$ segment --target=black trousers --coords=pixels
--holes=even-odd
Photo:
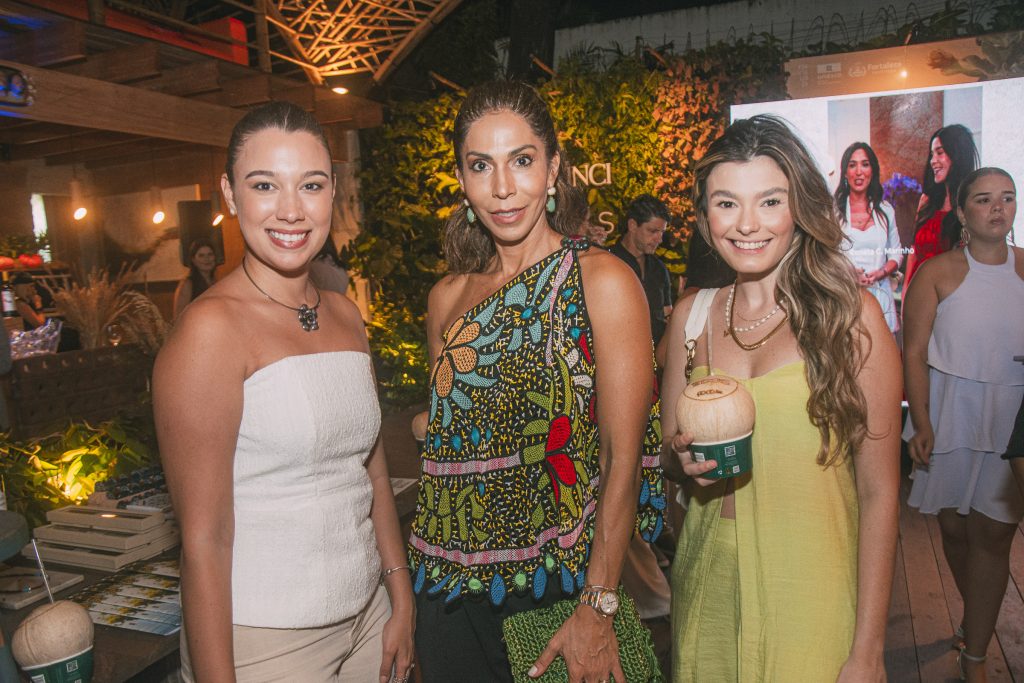
[[[449,605],[445,605],[443,595],[429,597],[425,591],[416,597],[417,620],[415,637],[418,663],[423,683],[514,683],[502,633],[502,622],[506,617],[528,610],[549,606],[567,597],[561,593],[560,588],[549,586],[547,594],[538,602],[532,596],[510,593],[501,607],[494,607],[485,595],[477,596],[464,595]]]

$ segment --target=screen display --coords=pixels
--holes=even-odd
[[[731,109],[732,120],[746,118],[763,112],[782,116],[794,127],[816,159],[828,182],[830,191],[834,191],[842,178],[840,166],[844,153],[853,142],[864,142],[871,146],[877,156],[880,168],[880,180],[887,189],[886,196],[895,211],[902,245],[907,251],[913,245],[920,187],[924,183],[930,159],[930,139],[939,129],[956,124],[964,126],[970,133],[978,152],[979,166],[996,166],[1008,171],[1018,185],[1024,181],[1024,137],[1021,133],[1021,119],[1024,114],[1024,77],[933,88],[927,88],[735,105]],[[1008,239],[1016,245],[1024,244],[1021,230],[1015,226]]]

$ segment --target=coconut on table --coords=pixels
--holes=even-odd
[[[36,608],[22,623],[14,634],[11,646],[13,657],[35,683],[90,683],[93,667],[93,645],[94,627],[86,608],[71,601],[61,600]]]
[[[681,431],[688,431],[695,435],[690,450],[696,462],[716,461],[717,468],[702,475],[708,478],[723,478],[736,476],[752,469],[751,442],[756,413],[754,402],[749,392],[734,378],[721,375],[711,375],[687,384],[680,396],[676,406],[677,423]]]

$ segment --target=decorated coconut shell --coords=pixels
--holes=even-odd
[[[754,402],[750,394],[741,384],[731,377],[719,375],[712,375],[687,384],[675,407],[679,431],[688,431],[694,434],[694,444],[716,443],[736,439],[750,434],[754,426],[756,411]]]
[[[14,634],[11,645],[14,658],[22,668],[35,667],[63,660],[81,653],[93,646],[94,627],[86,609],[77,603],[61,600],[37,608],[26,617]]]

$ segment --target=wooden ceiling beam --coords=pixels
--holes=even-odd
[[[81,152],[77,151],[73,154],[53,155],[46,157],[45,162],[47,166],[61,166],[75,164],[88,168],[92,168],[106,164],[133,161],[147,162],[152,158],[155,162],[166,156],[169,150],[179,150],[193,145],[189,143],[165,140],[137,139]]]
[[[12,145],[10,155],[10,161],[19,161],[40,158],[70,156],[73,162],[84,160],[88,152],[142,139],[137,136],[133,136],[117,133],[101,131],[86,134],[60,138],[28,144]]]
[[[196,99],[232,107],[253,105],[274,100],[289,101],[313,113],[321,124],[345,123],[347,128],[366,128],[380,125],[384,119],[380,103],[350,94],[338,95],[323,87],[310,84],[294,86],[294,82],[288,82],[261,75],[246,79],[240,79],[224,83],[223,91],[199,95]]]
[[[298,61],[305,62],[301,67],[312,84],[320,85],[324,83],[324,79],[313,65],[305,49],[293,30],[289,28],[285,31],[287,24],[274,4],[270,3],[265,5],[267,20],[274,24],[279,30],[279,34],[290,51],[294,54]]]
[[[128,83],[158,76],[161,72],[159,51],[156,43],[147,42],[92,55],[83,62],[61,69],[63,73],[117,83]]]
[[[0,115],[118,132],[216,146],[224,146],[234,125],[245,113],[230,108],[131,87],[34,67],[0,59],[0,65],[20,70],[28,76],[35,89],[33,104],[23,107],[7,107],[0,104]]]
[[[38,143],[67,137],[79,129],[69,126],[31,121],[17,121],[13,119],[6,119],[0,118],[0,122],[4,124],[0,129],[0,143],[12,145],[22,145]]]
[[[315,111],[316,107],[316,91],[323,88],[310,84],[306,84],[300,86],[276,91],[274,94],[275,99],[292,102],[306,111],[311,112]]]
[[[52,22],[43,29],[11,35],[0,43],[0,60],[6,60],[43,67],[48,67],[86,59],[85,29],[84,25],[76,21],[60,20]]]
[[[338,95],[326,89],[317,89],[315,92],[316,102],[314,114],[322,124],[343,123],[349,128],[362,129],[380,126],[383,122],[383,110],[379,103],[350,94]]]
[[[271,101],[272,86],[270,77],[264,74],[228,81],[221,86],[226,99],[223,103],[229,106],[238,107],[256,105]]]
[[[136,87],[176,96],[189,96],[218,91],[222,88],[225,79],[222,61],[205,60],[165,70],[158,77],[135,83]]]

